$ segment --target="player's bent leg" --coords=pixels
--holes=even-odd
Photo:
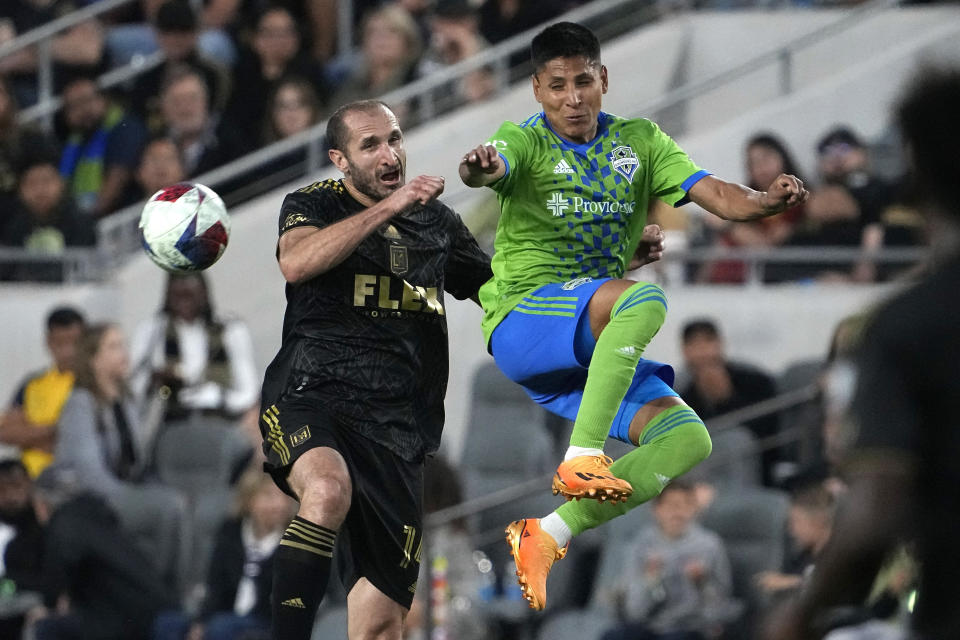
[[[568,503],[560,507],[556,512],[569,527],[574,536],[623,514],[658,495],[669,481],[681,475],[709,456],[712,446],[707,429],[696,413],[676,396],[668,396],[651,401],[642,407],[631,422],[631,439],[636,439],[637,448],[613,463],[611,470],[614,474],[629,481],[635,490],[627,501],[610,506],[590,501]]]
[[[408,610],[375,587],[369,580],[361,577],[350,591],[347,598],[348,614],[348,640],[401,640],[404,619]]]
[[[602,455],[602,448],[612,424],[633,381],[642,353],[665,320],[666,300],[663,290],[654,284],[621,280],[613,280],[603,284],[592,296],[589,307],[591,326],[596,339],[581,403],[570,439],[570,448],[554,479],[553,490],[569,499],[584,497],[616,502],[628,499],[634,490],[630,483],[612,469],[610,459]]]
[[[329,447],[318,447],[302,453],[294,462],[286,481],[300,501],[300,509],[284,533],[274,557],[274,577],[271,604],[273,621],[272,633],[274,640],[308,640],[311,636],[314,618],[327,586],[337,532],[343,522],[350,507],[352,484],[347,466],[341,454]]]

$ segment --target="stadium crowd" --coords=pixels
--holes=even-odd
[[[39,256],[96,244],[95,220],[145,199],[163,185],[195,177],[272,142],[292,136],[325,119],[336,106],[355,99],[375,97],[455,63],[580,4],[585,0],[544,3],[489,0],[480,3],[463,0],[354,1],[358,45],[346,55],[335,52],[335,0],[294,0],[276,3],[257,0],[218,0],[199,4],[188,0],[142,0],[63,31],[53,42],[53,84],[62,101],[50,131],[17,116],[38,100],[38,58],[32,47],[0,59],[0,247],[17,247]],[[811,201],[769,221],[727,227],[686,212],[662,222],[691,248],[860,247],[862,256],[848,263],[789,262],[764,269],[762,280],[773,282],[821,279],[869,282],[895,277],[905,266],[877,264],[873,258],[880,248],[924,245],[925,239],[915,211],[901,203],[901,163],[894,151],[872,159],[872,145],[850,127],[839,126],[815,140],[818,176],[803,176],[815,189]],[[229,204],[301,176],[306,170],[307,153],[299,148],[217,188]],[[782,171],[800,174],[790,151],[774,132],[755,135],[744,146],[745,184],[760,186]],[[0,44],[90,2],[78,0],[14,0],[0,30]],[[434,92],[431,113],[492,97],[498,81],[492,69],[480,69]],[[688,267],[685,281],[740,284],[750,278],[749,263],[734,259],[707,259]],[[97,86],[100,74],[157,52],[163,53],[162,62],[109,91]],[[61,280],[64,270],[55,264],[19,261],[0,268],[0,280]],[[393,106],[406,129],[426,116],[417,101]],[[512,61],[523,75],[525,60]]]

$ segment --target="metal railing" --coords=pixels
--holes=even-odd
[[[38,103],[21,111],[19,115],[19,123],[40,121],[47,130],[51,129],[53,116],[62,104],[61,99],[54,95],[52,45],[52,40],[61,33],[82,23],[140,0],[100,0],[92,4],[67,14],[0,45],[0,59],[32,46],[37,46]],[[164,54],[159,51],[146,56],[136,56],[127,64],[109,71],[98,78],[98,84],[101,88],[108,89],[132,79],[161,64],[165,59]],[[338,53],[345,56],[353,47],[353,0],[338,0],[337,33]]]

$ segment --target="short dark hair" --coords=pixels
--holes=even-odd
[[[833,129],[823,136],[817,144],[817,151],[821,154],[828,148],[834,145],[844,144],[854,148],[865,148],[865,145],[860,137],[850,128],[846,126],[838,126]]]
[[[913,170],[912,181],[917,194],[945,209],[944,213],[960,218],[960,197],[956,192],[956,186],[960,178],[960,170],[955,160],[956,149],[960,142],[960,122],[956,119],[960,108],[960,67],[936,67],[928,66],[920,69],[915,75],[916,80],[909,85],[899,103],[896,113],[899,126],[911,157]]]
[[[29,475],[27,469],[20,459],[16,458],[7,458],[9,459],[0,460],[0,476],[6,476],[15,473],[21,473],[27,476]]]
[[[681,478],[679,479],[675,479],[665,486],[661,492],[654,499],[655,502],[659,502],[662,498],[664,496],[671,491],[681,491],[689,494],[693,492],[696,486],[690,481]]]
[[[682,329],[682,341],[685,343],[701,335],[705,337],[716,339],[720,337],[719,329],[714,321],[706,318],[700,318],[687,322]]]
[[[534,38],[531,44],[531,59],[535,72],[543,68],[548,61],[557,58],[584,57],[588,60],[594,62],[600,62],[600,44],[595,34],[589,29],[579,24],[571,22],[559,22],[547,27]]]
[[[767,148],[777,153],[781,157],[783,165],[783,173],[796,176],[802,180],[802,177],[797,164],[785,143],[777,136],[771,133],[765,132],[756,134],[749,139],[745,148],[748,150],[752,147],[758,146]],[[766,190],[770,185],[746,185],[757,190]]]
[[[350,132],[345,123],[346,116],[354,112],[363,112],[370,113],[383,107],[392,112],[392,110],[386,103],[380,100],[370,99],[351,102],[341,106],[331,115],[327,123],[325,136],[328,149],[334,149],[344,152],[350,137]]]
[[[82,314],[74,308],[67,306],[62,306],[54,309],[48,314],[46,321],[47,330],[69,327],[78,324],[82,325],[86,323]]]
[[[155,19],[155,27],[160,31],[174,33],[194,32],[198,30],[198,17],[187,0],[168,0],[158,8]]]

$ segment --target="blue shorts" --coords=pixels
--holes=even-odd
[[[534,400],[551,412],[574,421],[581,403],[589,365],[595,346],[587,312],[589,300],[598,288],[609,279],[580,278],[566,283],[545,285],[524,298],[495,329],[490,339],[490,347],[496,363],[507,377],[521,385]],[[629,443],[629,426],[636,412],[645,404],[657,398],[678,395],[672,388],[675,373],[670,365],[641,358],[630,387],[611,426],[609,436]]]

